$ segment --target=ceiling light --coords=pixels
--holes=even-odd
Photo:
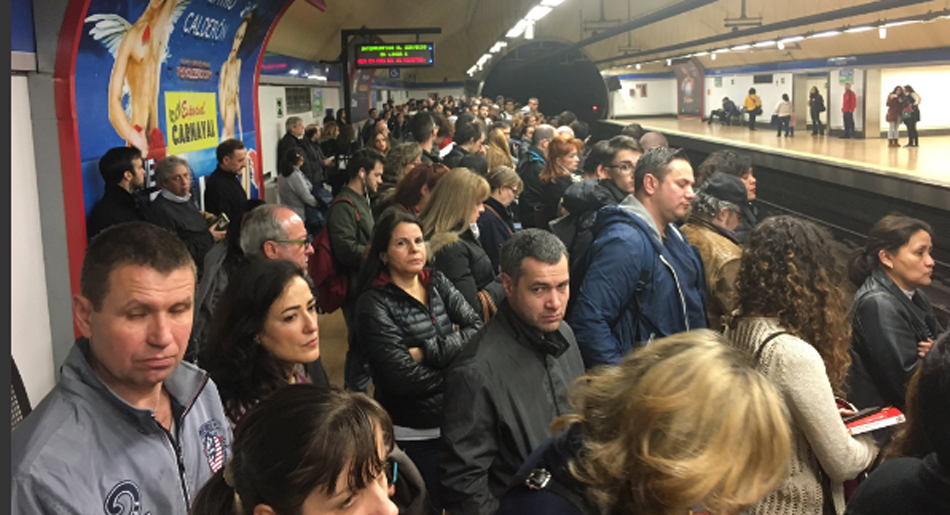
[[[715,52],[711,54],[711,60],[715,61],[717,59],[717,55]]]
[[[529,24],[528,20],[520,20],[506,35],[507,38],[517,38],[522,35]]]
[[[703,51],[693,54],[693,56],[698,57],[704,56],[709,54],[709,52],[707,51]]]
[[[525,39],[532,40],[534,39],[535,33],[535,23],[530,21],[525,31]]]
[[[639,63],[636,64],[636,69],[639,70],[641,69],[641,64]]]
[[[822,38],[835,36],[840,34],[841,32],[837,30],[829,30],[831,31],[827,31],[814,34],[810,35],[809,38]]]
[[[714,53],[725,53],[730,51],[730,48],[726,47],[714,51]]]
[[[542,6],[551,7],[556,7],[561,4],[564,0],[543,0],[540,5]]]
[[[730,50],[737,51],[746,50],[752,47],[751,46],[750,44],[742,44],[744,45],[733,46]]]
[[[297,69],[293,69],[288,72],[288,73],[292,75],[297,75],[299,74],[299,70]]]
[[[859,27],[855,27],[847,29],[843,32],[850,33],[859,33],[874,30],[874,27],[870,26],[861,26]]]
[[[753,46],[757,48],[762,48],[774,46],[776,45],[776,41],[768,40],[770,41],[764,41],[756,43]]]
[[[666,60],[666,65],[669,66],[671,66],[672,62],[671,58]]]
[[[543,5],[539,5],[531,9],[525,17],[526,20],[533,21],[537,21],[543,18],[552,11],[552,8]]]
[[[785,45],[783,42],[779,41],[777,44],[777,46],[779,50],[783,50],[785,49]]]
[[[797,42],[801,41],[805,39],[803,36],[796,36],[792,37],[784,38],[780,40],[779,41],[780,44],[785,44]]]
[[[883,26],[879,28],[879,38],[882,39],[886,39],[887,35],[887,28]]]

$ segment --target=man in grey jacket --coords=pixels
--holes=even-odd
[[[540,229],[527,229],[517,233],[503,244],[500,251],[500,264],[506,299],[495,316],[462,351],[445,375],[444,416],[441,428],[440,457],[440,499],[447,512],[453,515],[490,515],[496,511],[509,481],[532,451],[550,436],[549,425],[554,419],[571,411],[567,397],[568,386],[584,372],[583,362],[572,331],[563,321],[569,295],[569,273],[566,247],[556,236]]]
[[[115,225],[94,238],[87,249],[80,280],[80,293],[73,298],[73,318],[82,335],[76,342],[63,366],[60,382],[14,432],[11,439],[12,514],[89,514],[94,513],[185,514],[198,490],[229,458],[232,435],[215,385],[202,370],[182,361],[191,331],[196,270],[186,247],[173,233],[142,221]]]

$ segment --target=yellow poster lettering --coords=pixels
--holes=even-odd
[[[208,148],[215,148],[218,144],[218,131],[217,102],[215,93],[193,92],[165,92],[165,105],[167,134],[169,134],[168,149],[168,154],[180,154]]]

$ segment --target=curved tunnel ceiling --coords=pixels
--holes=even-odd
[[[418,82],[458,81],[468,78],[464,72],[536,4],[539,0],[416,0],[409,2],[326,0],[327,12],[321,12],[305,0],[296,0],[277,26],[267,50],[314,61],[333,61],[339,57],[341,28],[375,28],[442,27],[442,34],[423,38],[435,41],[437,49],[437,67],[417,70]],[[880,39],[876,31],[799,42],[781,50],[770,48],[720,54],[715,62],[704,57],[703,64],[710,69],[780,61],[820,59],[849,55],[950,47],[950,19],[941,19],[934,22],[893,28],[885,39]],[[721,0],[583,48],[594,62],[623,55],[622,48],[646,51],[717,35],[731,34],[723,20],[740,16],[741,0]],[[536,25],[535,38],[577,42],[591,37],[595,32],[584,29],[626,22],[678,3],[667,0],[566,0]],[[842,18],[748,38],[725,39],[719,46],[729,46],[752,41],[855,26],[950,9],[948,0],[932,0],[847,18]],[[776,2],[772,0],[746,0],[746,17],[760,17],[766,25],[847,7],[880,4],[880,1],[830,0],[798,0],[794,2]],[[667,71],[663,64],[645,65],[643,72]],[[387,41],[415,41],[412,37],[391,37]],[[628,63],[600,63],[602,70]],[[712,48],[697,47],[682,50],[683,54]],[[484,81],[487,72],[480,72],[474,78]],[[510,49],[522,40],[511,41]]]

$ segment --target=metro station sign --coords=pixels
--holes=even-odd
[[[355,68],[384,68],[419,67],[430,67],[434,65],[434,43],[409,43],[405,44],[382,44],[356,45]]]

